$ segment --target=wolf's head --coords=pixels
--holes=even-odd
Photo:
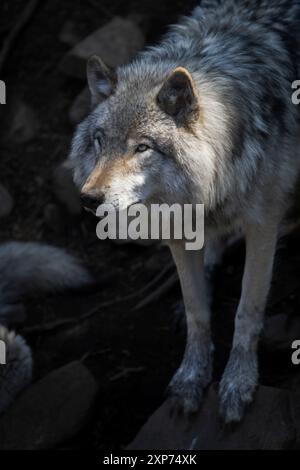
[[[203,144],[212,137],[205,127],[201,98],[193,77],[186,68],[160,64],[136,62],[115,72],[110,70],[98,57],[94,56],[88,61],[87,72],[88,82],[92,99],[92,110],[88,117],[79,125],[74,137],[70,157],[74,170],[74,179],[80,189],[84,205],[95,210],[102,203],[111,204],[118,209],[124,209],[135,203],[186,203],[193,202],[193,181],[197,178],[197,203],[205,202],[213,178],[215,163],[207,150],[206,155],[202,155]],[[218,114],[218,110],[211,109],[211,116]],[[205,141],[205,134],[209,134]],[[205,96],[202,100],[204,106]]]

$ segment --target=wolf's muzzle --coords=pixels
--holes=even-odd
[[[85,193],[81,193],[80,198],[81,198],[81,202],[84,208],[85,208],[92,211],[92,212],[96,213],[97,209],[100,205],[104,203],[105,198],[103,193],[98,193],[94,195]]]

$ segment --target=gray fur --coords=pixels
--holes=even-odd
[[[30,348],[22,337],[7,329],[2,325],[9,325],[25,317],[23,304],[19,303],[21,295],[37,290],[46,291],[55,291],[66,288],[83,286],[92,282],[92,278],[74,257],[66,253],[63,249],[52,247],[46,244],[30,242],[8,242],[0,245],[0,340],[5,342],[6,350],[6,364],[0,367],[0,414],[12,403],[17,395],[31,382],[33,362]]]
[[[5,322],[9,306],[17,302],[23,294],[36,290],[47,291],[56,291],[64,288],[77,287],[90,283],[92,280],[89,274],[74,257],[66,253],[65,250],[40,243],[34,242],[8,242],[0,245],[0,310],[1,322]]]
[[[221,413],[225,418],[227,422],[238,422],[242,419],[246,406],[252,402],[254,394],[258,381],[258,365],[255,351],[244,349],[242,345],[237,347],[233,348],[221,381],[220,388],[220,409]]]
[[[83,193],[101,197],[119,209],[138,201],[145,203],[203,203],[205,207],[206,240],[210,241],[237,230],[246,234],[247,254],[242,293],[237,315],[233,350],[220,389],[221,410],[226,421],[240,419],[245,405],[252,397],[257,381],[257,343],[263,322],[263,312],[269,289],[278,227],[289,204],[300,167],[300,107],[292,104],[292,82],[300,77],[300,0],[254,0],[247,2],[236,0],[204,0],[193,12],[173,27],[159,45],[143,52],[130,64],[119,68],[108,98],[93,104],[92,112],[79,126],[75,133],[70,154],[75,180]],[[197,393],[197,379],[190,385],[185,377],[201,377],[201,357],[208,358],[208,345],[203,356],[195,344],[201,337],[199,324],[205,324],[206,337],[203,344],[210,345],[209,316],[202,284],[199,292],[191,279],[196,278],[203,284],[203,266],[197,270],[191,261],[184,260],[179,270],[188,320],[188,339],[187,354],[173,382],[183,401],[192,409],[202,396],[202,383]],[[92,95],[100,94],[96,80],[90,80]],[[182,249],[170,245],[174,256],[183,259]],[[150,148],[139,155],[135,150],[141,142]],[[247,353],[250,361],[247,368]],[[189,351],[196,356],[193,360]]]
[[[212,374],[213,346],[207,335],[202,336],[204,337],[190,338],[187,342],[184,358],[181,365],[171,380],[169,387],[172,397],[173,404],[176,410],[182,410],[186,413],[193,413],[197,411],[202,400],[203,392],[210,382],[212,378]]]
[[[0,414],[12,403],[17,395],[31,382],[32,376],[32,368],[33,368],[31,351],[23,338],[13,332],[8,330],[2,326],[0,326],[0,340],[4,341],[6,346],[6,364],[1,366],[0,367]]]

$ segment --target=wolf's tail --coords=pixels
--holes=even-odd
[[[46,244],[31,242],[19,242],[13,241],[0,245],[0,308],[10,304],[16,303],[23,294],[36,290],[47,291],[55,291],[67,288],[74,288],[90,284],[92,282],[92,278],[86,269],[81,265],[77,259],[67,253],[62,249],[50,246]]]
[[[49,291],[60,290],[64,288],[77,288],[94,282],[87,270],[81,266],[78,260],[61,249],[44,244],[31,242],[8,242],[0,245],[0,348],[0,364],[6,364],[0,367],[0,414],[13,402],[16,396],[30,383],[32,376],[32,358],[30,349],[23,338],[8,330],[3,326],[12,323],[12,314],[20,297],[24,294],[34,290]],[[3,345],[5,345],[5,359],[3,355]]]

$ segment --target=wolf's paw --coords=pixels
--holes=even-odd
[[[212,375],[212,363],[213,345],[210,338],[210,334],[207,334],[197,337],[197,340],[187,343],[184,357],[180,367],[176,372],[171,381],[169,386],[169,390],[172,400],[172,411],[180,412],[186,414],[191,414],[198,411],[203,397],[203,392],[210,382]]]
[[[226,424],[239,422],[243,417],[246,407],[252,402],[257,383],[257,369],[256,360],[249,357],[247,362],[244,355],[240,355],[238,351],[233,350],[221,381],[219,390],[220,406],[220,413]]]
[[[211,379],[210,371],[204,375],[198,375],[198,377],[193,378],[189,378],[189,375],[185,370],[179,369],[171,381],[169,387],[169,392],[171,396],[171,400],[172,412],[181,413],[188,415],[196,413],[199,409],[202,401],[204,389],[207,387]]]
[[[244,383],[229,383],[225,380],[222,380],[220,388],[220,413],[226,424],[227,423],[235,423],[241,421],[243,417],[246,406],[252,402],[255,389],[255,385],[253,388],[252,384]]]
[[[200,406],[202,400],[203,394],[203,389],[197,382],[193,381],[188,381],[182,382],[178,379],[174,378],[171,382],[169,386],[169,392],[171,396],[171,405],[173,413],[189,415],[197,412]]]

